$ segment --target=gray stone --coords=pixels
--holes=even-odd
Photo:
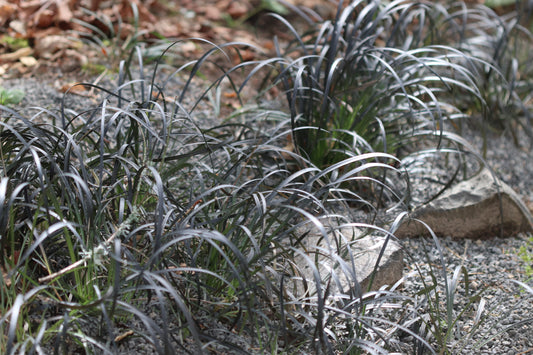
[[[339,294],[346,294],[359,295],[370,290],[377,290],[386,285],[392,286],[403,277],[403,252],[398,242],[391,238],[373,235],[365,235],[357,228],[350,226],[345,226],[326,231],[315,227],[308,228],[308,233],[302,243],[301,250],[305,257],[301,254],[296,257],[295,261],[306,284],[307,291],[312,293],[316,290],[315,275],[311,264],[316,266],[322,285],[329,285],[330,289]],[[375,273],[374,268],[386,241],[386,245]],[[373,276],[372,284],[369,286]]]
[[[437,236],[449,236],[453,238],[466,238],[483,239],[496,236],[509,236],[521,232],[533,232],[533,218],[530,212],[518,195],[507,185],[493,176],[488,169],[483,169],[480,173],[470,179],[457,184],[430,203],[412,212],[411,218],[402,224],[394,234],[399,238],[413,237],[430,234],[422,224],[414,219],[420,220],[426,223]]]

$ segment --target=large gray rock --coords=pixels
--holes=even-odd
[[[377,290],[386,285],[392,286],[403,277],[403,252],[399,243],[392,238],[387,238],[383,236],[365,235],[358,228],[345,226],[326,231],[315,227],[309,227],[301,246],[300,252],[294,260],[302,277],[302,283],[297,287],[301,293],[304,288],[306,293],[312,294],[316,289],[315,276],[319,275],[322,285],[329,285],[330,290],[338,294],[346,294],[359,295],[368,291]],[[379,255],[383,251],[378,267],[374,272]]]
[[[449,236],[453,238],[469,238],[482,239],[497,236],[508,236],[521,232],[533,232],[533,218],[530,212],[518,195],[507,185],[499,180],[494,178],[488,169],[483,169],[479,174],[454,186],[430,203],[418,209],[412,214],[412,218],[401,225],[395,233],[398,238],[412,237],[429,234],[428,230],[420,223],[412,219],[418,219],[426,223],[437,236]]]

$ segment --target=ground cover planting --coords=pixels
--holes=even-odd
[[[287,34],[283,41],[273,37],[273,55],[242,41],[217,43],[204,39],[170,41],[163,37],[156,46],[147,46],[136,31],[122,43],[111,22],[108,32],[78,20],[79,25],[93,32],[83,39],[112,54],[113,70],[104,78],[67,88],[59,106],[20,108],[19,92],[2,89],[0,133],[0,304],[0,352],[8,354],[31,353],[157,353],[328,354],[399,353],[456,353],[479,350],[498,334],[487,332],[517,309],[486,300],[490,288],[471,280],[474,272],[449,262],[449,246],[434,235],[414,248],[405,247],[406,265],[415,265],[410,276],[419,279],[416,292],[405,292],[402,280],[383,288],[361,287],[355,267],[356,253],[349,246],[356,238],[373,234],[393,243],[398,226],[421,201],[430,201],[455,183],[487,165],[488,135],[498,132],[522,147],[532,144],[530,36],[525,8],[499,16],[491,8],[461,3],[357,0],[340,4],[333,19],[319,19],[310,11],[298,11],[308,24],[303,31],[284,15],[290,4],[266,1],[263,8],[278,11],[267,18]],[[431,177],[440,187],[422,191],[413,182],[431,159],[440,164]],[[515,282],[514,296],[526,303],[531,301],[531,268],[526,267],[525,277]],[[196,58],[184,60],[179,47],[191,43],[204,51]],[[478,150],[463,133],[479,131],[484,147]],[[77,86],[97,93],[97,102],[75,96]],[[510,324],[505,331],[531,324],[533,318],[528,314]],[[531,245],[525,242],[519,253],[523,262],[531,261]],[[318,233],[320,244],[311,244],[310,229]],[[133,18],[141,16],[133,4]],[[359,232],[346,234],[347,227]]]

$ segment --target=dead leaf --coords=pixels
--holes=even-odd
[[[77,50],[71,49],[67,49],[63,51],[66,57],[73,58],[77,61],[79,67],[86,65],[90,62],[87,56],[81,53]]]
[[[229,6],[232,1],[233,0],[220,0],[215,3],[215,7],[220,10],[220,11],[225,12],[225,11]]]
[[[60,91],[64,93],[67,93],[85,97],[90,97],[91,95],[84,85],[80,85],[79,83],[68,83],[61,86]]]
[[[96,11],[100,6],[100,2],[101,4],[102,0],[91,0],[91,3],[89,8],[91,9],[89,10]]]
[[[37,60],[34,57],[30,56],[24,56],[19,59],[20,62],[27,67],[29,67],[34,66],[38,64]]]
[[[266,40],[268,41],[264,41],[263,46],[267,51],[271,51],[275,49],[275,46],[273,41],[271,40]]]
[[[8,274],[3,267],[0,266],[0,271],[3,279],[3,283],[7,288],[11,286],[11,280],[8,276]]]
[[[225,41],[235,41],[235,32],[228,28],[221,26],[219,27],[213,27],[212,31],[216,37],[221,39]]]
[[[62,50],[74,47],[74,42],[64,36],[56,35],[52,35],[41,38],[35,40],[35,52],[38,57],[45,58],[50,58],[56,53]]]
[[[243,17],[249,12],[248,7],[244,4],[240,2],[232,1],[226,11],[233,19],[237,19]]]
[[[175,20],[171,19],[163,19],[154,23],[154,31],[163,36],[168,38],[177,37],[180,33],[180,31],[181,25],[175,22]]]
[[[208,6],[204,8],[204,13],[206,18],[213,21],[218,21],[222,19],[222,15],[220,10],[216,7],[212,6]]]
[[[21,62],[17,62],[10,66],[10,72],[14,72],[13,73],[17,72],[19,74],[17,75],[22,75],[26,74],[30,71],[28,67],[24,66]]]
[[[284,159],[289,160],[293,160],[294,158],[294,156],[290,153],[292,153],[296,150],[295,149],[294,145],[291,140],[285,147],[284,145],[282,152],[281,150],[281,155]]]
[[[16,8],[13,4],[6,3],[5,1],[0,1],[0,25],[4,26],[9,20],[15,12]]]
[[[129,330],[125,332],[124,333],[119,335],[115,337],[114,341],[117,343],[121,342],[123,340],[128,337],[135,334],[134,333],[132,330]]]
[[[40,0],[34,0],[32,1],[23,1],[19,3],[19,9],[26,13],[33,13],[43,6],[43,2]]]
[[[16,9],[15,5],[7,2],[5,1],[0,1],[0,25],[5,25],[14,13],[15,13]]]
[[[59,27],[53,26],[55,27],[51,27],[44,29],[39,29],[31,27],[27,28],[26,38],[34,38],[35,40],[36,41],[46,37],[56,35],[60,35],[64,38],[66,38],[69,36],[66,36],[63,30],[62,31]]]
[[[56,15],[53,10],[46,9],[42,9],[35,13],[31,22],[32,26],[39,28],[47,28],[51,26],[54,22],[54,20]]]
[[[28,56],[32,54],[33,50],[29,47],[23,47],[16,51],[11,53],[8,53],[0,55],[0,62],[11,62],[19,60],[22,57]]]
[[[188,41],[180,45],[179,49],[184,53],[188,54],[196,51],[197,50],[197,46],[194,42],[190,41]]]
[[[56,0],[54,1],[57,7],[57,12],[56,21],[59,23],[68,23],[72,20],[73,16],[71,9],[70,11],[69,2],[71,1],[60,0]]]
[[[3,282],[6,287],[10,287],[12,283],[10,277],[8,276],[9,274],[8,270],[3,266],[0,265],[0,272],[3,279]],[[20,251],[16,250],[11,258],[12,265],[16,265],[18,263],[20,255]]]
[[[26,24],[23,22],[19,20],[14,20],[9,23],[9,27],[17,33],[21,35],[25,35],[26,33]]]
[[[134,3],[137,7],[139,19],[140,22],[156,23],[158,19],[157,19],[143,3],[138,0],[128,1],[123,0],[121,3],[120,16],[124,19],[129,19],[133,18],[133,14],[131,6],[131,3]]]
[[[238,64],[242,62],[245,62],[250,61],[255,59],[256,55],[253,51],[248,49],[243,49],[245,50],[240,50],[236,53],[234,54],[233,58],[233,62],[234,64]]]

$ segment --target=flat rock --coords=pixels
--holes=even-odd
[[[393,286],[403,275],[403,251],[399,243],[392,238],[374,235],[364,235],[361,230],[351,226],[334,228],[326,233],[312,226],[302,243],[301,254],[297,255],[295,262],[299,269],[302,276],[302,284],[297,286],[300,292],[304,289],[312,294],[316,290],[315,271],[317,271],[323,285],[328,285],[336,294],[350,294],[358,296],[368,291],[378,290],[385,285]],[[375,266],[383,248],[379,265],[374,273]]]
[[[483,169],[480,173],[468,180],[463,181],[453,186],[432,202],[414,211],[409,219],[400,226],[394,234],[399,238],[414,237],[424,235],[429,235],[428,229],[415,219],[421,220],[429,226],[437,236],[449,236],[453,238],[464,238],[483,239],[496,236],[510,236],[520,232],[533,232],[533,218],[529,210],[517,194],[509,186],[493,176],[488,169]]]

